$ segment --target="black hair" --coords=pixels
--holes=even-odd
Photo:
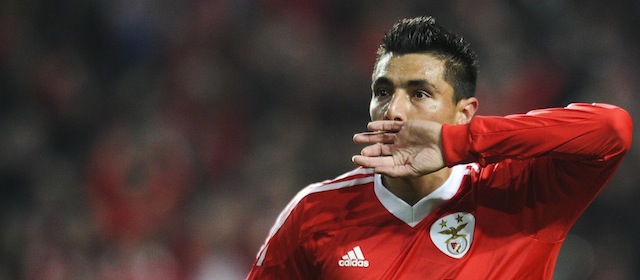
[[[471,49],[469,44],[461,37],[445,29],[436,23],[435,18],[423,16],[421,17],[403,19],[395,23],[392,27],[384,36],[381,44],[378,49],[377,56],[378,61],[383,54],[392,53],[399,55],[413,53],[429,53],[445,61],[444,79],[454,88],[454,101],[456,102],[463,99],[475,96],[477,75],[478,70],[477,63],[477,56]]]

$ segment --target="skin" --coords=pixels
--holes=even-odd
[[[372,121],[368,126],[369,132],[356,134],[354,138],[355,143],[367,144],[360,155],[352,157],[354,162],[366,167],[374,168],[376,172],[382,173],[385,186],[393,193],[411,205],[432,192],[444,183],[452,172],[446,166],[441,150],[441,134],[442,124],[463,124],[469,122],[477,109],[478,100],[474,97],[454,102],[454,89],[444,78],[445,62],[429,53],[417,53],[398,55],[388,53],[381,56],[373,71],[372,80],[372,98],[370,104],[370,113]]]

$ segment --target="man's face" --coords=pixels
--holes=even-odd
[[[429,54],[413,54],[395,55],[391,52],[381,56],[374,69],[372,77],[372,97],[370,105],[371,120],[428,120],[443,123],[454,124],[461,123],[461,107],[454,103],[452,86],[444,80],[443,74],[445,69],[444,61]]]

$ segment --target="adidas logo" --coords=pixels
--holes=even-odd
[[[360,247],[356,246],[351,250],[347,252],[348,253],[341,257],[343,258],[337,262],[340,267],[369,267],[369,261],[365,259]]]

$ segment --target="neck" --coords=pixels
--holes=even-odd
[[[393,178],[385,176],[383,178],[384,186],[395,195],[406,202],[410,205],[413,205],[423,198],[431,193],[441,186],[449,177],[451,173],[451,168],[444,168],[439,171],[422,176],[413,178]]]

